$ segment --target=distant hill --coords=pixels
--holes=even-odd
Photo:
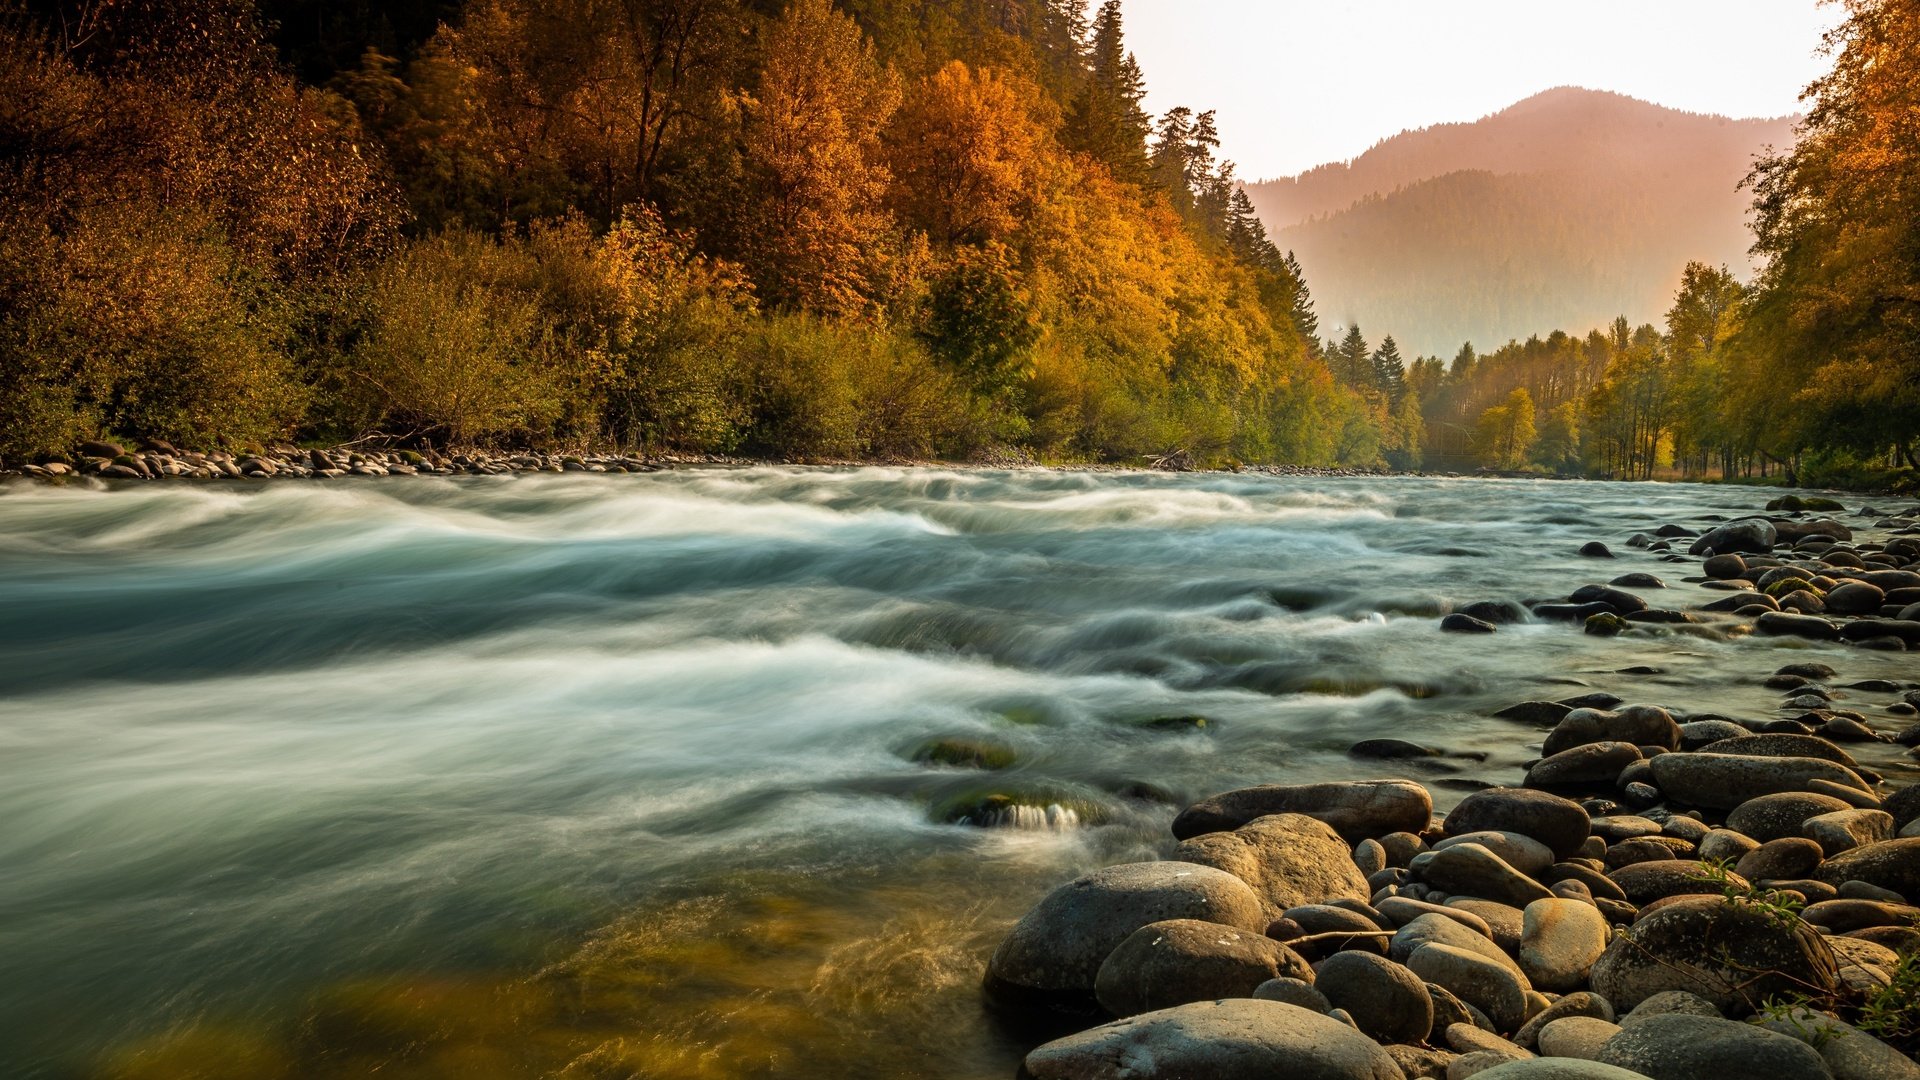
[[[1321,166],[1299,176],[1247,185],[1248,194],[1281,247],[1297,252],[1325,327],[1358,322],[1371,339],[1392,332],[1406,353],[1452,354],[1464,340],[1486,348],[1553,328],[1584,331],[1623,313],[1636,322],[1659,320],[1686,260],[1726,263],[1742,274],[1748,266],[1747,195],[1736,187],[1761,149],[1790,143],[1794,118],[1743,120],[1681,112],[1616,94],[1561,87],[1471,123],[1441,125],[1393,136],[1351,162]]]

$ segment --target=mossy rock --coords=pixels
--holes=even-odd
[[[417,467],[423,466],[427,463],[425,457],[416,451],[403,449],[398,452],[398,455],[406,464]]]
[[[1772,500],[1767,503],[1765,508],[1769,511],[1783,511],[1792,512],[1807,509],[1806,505],[1798,496],[1787,495]]]
[[[1816,588],[1807,579],[1796,577],[1778,579],[1763,590],[1766,594],[1776,600],[1796,591],[1806,591],[1818,596],[1825,596],[1822,592]]]
[[[1100,823],[1109,817],[1106,808],[1092,798],[1056,789],[1040,788],[968,789],[937,801],[930,810],[930,817],[936,822],[989,828],[1061,829]]]
[[[1815,497],[1801,500],[1803,509],[1808,511],[1825,512],[1843,512],[1845,508],[1843,504],[1835,500],[1825,498]]]
[[[914,761],[929,764],[989,770],[1007,769],[1016,762],[1016,754],[1012,749],[998,744],[970,739],[947,738],[933,740],[923,744],[911,755]]]
[[[1206,717],[1195,715],[1182,715],[1150,718],[1139,723],[1142,728],[1158,731],[1209,731],[1215,722]]]
[[[1584,625],[1584,632],[1590,635],[1601,636],[1616,636],[1628,628],[1629,624],[1627,620],[1614,613],[1602,612],[1589,616]]]

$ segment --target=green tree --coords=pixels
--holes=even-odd
[[[1085,153],[1104,164],[1116,179],[1129,183],[1144,183],[1150,175],[1147,145],[1150,123],[1140,104],[1145,98],[1144,78],[1134,57],[1126,51],[1120,0],[1103,0],[1092,23],[1087,54],[1088,74],[1067,115],[1063,138],[1068,148]]]
[[[1531,396],[1524,388],[1516,388],[1498,405],[1483,411],[1475,427],[1475,446],[1483,464],[1496,469],[1509,470],[1520,468],[1526,461],[1536,437],[1535,409]]]

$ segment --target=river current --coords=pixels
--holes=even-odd
[[[1667,607],[1707,595],[1680,579],[1698,569],[1623,547],[1631,532],[1757,509],[1758,491],[1687,485],[1062,472],[755,468],[657,474],[0,488],[0,1076],[140,1080],[847,1077],[1009,1078],[1026,1043],[981,1008],[983,958],[1017,915],[1076,871],[1167,852],[1168,823],[1182,802],[1247,783],[1412,775],[1449,806],[1471,781],[1516,782],[1539,733],[1489,715],[1507,703],[1600,690],[1686,709],[1767,714],[1778,702],[1757,678],[1790,659],[1824,658],[1859,679],[1896,673],[1901,657],[1689,631],[1601,640],[1564,625],[1516,625],[1490,637],[1439,634],[1435,616],[1474,599],[1548,597],[1633,569],[1668,578]],[[1347,756],[1350,743],[1385,736],[1446,749],[1425,771]],[[915,759],[941,738],[1012,752],[998,772]],[[1574,554],[1597,538],[1623,555],[1604,564]]]

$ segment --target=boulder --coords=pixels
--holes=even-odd
[[[1816,930],[1796,918],[1781,919],[1760,908],[1714,896],[1676,898],[1643,916],[1625,933],[1617,934],[1591,970],[1591,988],[1618,1007],[1629,1009],[1664,991],[1684,991],[1707,1001],[1723,1014],[1748,1015],[1770,998],[1831,992],[1837,983],[1837,959]],[[1636,1021],[1630,1016],[1624,1026],[1633,1027]]]
[[[1851,809],[1851,804],[1837,797],[1810,792],[1782,792],[1749,800],[1734,808],[1727,816],[1727,829],[1762,843],[1784,837],[1801,836],[1804,821],[1819,815]]]
[[[1685,895],[1721,895],[1726,887],[1745,889],[1750,884],[1737,873],[1726,873],[1711,865],[1697,860],[1683,859],[1670,859],[1631,864],[1611,871],[1609,876],[1624,892],[1628,901],[1638,907],[1644,907],[1658,900]]]
[[[1530,1005],[1525,982],[1509,968],[1473,951],[1437,943],[1428,943],[1415,950],[1407,962],[1407,967],[1422,980],[1441,986],[1480,1010],[1503,1032],[1515,1032],[1528,1018]]]
[[[1787,733],[1747,734],[1716,741],[1696,748],[1703,753],[1751,756],[1798,757],[1820,758],[1851,768],[1857,764],[1851,755],[1830,741],[1816,736]]]
[[[1021,919],[995,951],[988,965],[987,988],[995,997],[1014,1004],[1032,1003],[1082,1011],[1092,1006],[1096,975],[1111,952],[1142,926],[1170,919],[1199,919],[1258,934],[1264,929],[1267,919],[1261,899],[1239,878],[1214,868],[1179,862],[1150,862],[1108,866],[1054,889]]]
[[[1526,786],[1545,788],[1573,786],[1612,785],[1624,769],[1642,759],[1641,750],[1631,742],[1591,742],[1556,753],[1534,764],[1527,772]]]
[[[1535,987],[1554,993],[1568,993],[1584,987],[1593,964],[1605,950],[1609,934],[1607,921],[1593,905],[1573,900],[1553,898],[1534,901],[1526,907],[1518,957],[1522,969]]]
[[[1627,1027],[1599,1050],[1598,1061],[1638,1072],[1656,1080],[1833,1080],[1818,1052],[1795,1039],[1752,1025],[1714,1018],[1675,1014],[1653,1017]]]
[[[1547,793],[1524,788],[1488,788],[1470,795],[1445,816],[1445,828],[1449,836],[1484,831],[1512,832],[1527,836],[1546,844],[1561,860],[1576,853],[1590,834],[1590,817],[1578,803]]]
[[[1689,546],[1689,553],[1696,556],[1735,553],[1769,554],[1779,536],[1776,527],[1765,519],[1748,519],[1718,526],[1697,539]]]
[[[1270,980],[1255,988],[1251,996],[1256,999],[1274,1001],[1294,1005],[1318,1013],[1330,1013],[1333,1007],[1323,994],[1310,983],[1296,978],[1283,977]]]
[[[1525,978],[1519,965],[1491,939],[1444,915],[1433,914],[1422,916],[1402,927],[1389,942],[1389,957],[1404,965],[1418,949],[1428,944],[1438,943],[1477,954],[1495,963],[1508,967],[1517,978]]]
[[[1433,1004],[1422,979],[1405,966],[1372,954],[1344,951],[1326,959],[1318,967],[1314,984],[1333,1006],[1347,1011],[1361,1032],[1382,1043],[1417,1043],[1425,1040],[1432,1029]]]
[[[1817,879],[1836,886],[1855,880],[1892,891],[1910,899],[1920,899],[1920,836],[1890,840],[1858,847],[1828,859],[1817,871]]]
[[[1632,705],[1614,711],[1595,709],[1575,709],[1560,720],[1544,740],[1542,752],[1549,757],[1581,745],[1611,741],[1673,749],[1680,747],[1682,736],[1679,726],[1665,709],[1656,706]]]
[[[1195,1003],[1127,1018],[1047,1043],[1028,1054],[1023,1066],[1034,1080],[1271,1080],[1278,1075],[1294,1080],[1405,1080],[1404,1074],[1384,1050],[1357,1030],[1335,1019],[1280,1002],[1247,998]]]
[[[1538,1033],[1548,1024],[1565,1017],[1587,1017],[1596,1018],[1612,1023],[1616,1018],[1613,1008],[1604,998],[1590,992],[1582,991],[1563,995],[1529,1020],[1514,1037],[1515,1043],[1527,1049],[1536,1049]]]
[[[1736,875],[1751,881],[1781,880],[1799,878],[1811,872],[1823,858],[1821,845],[1804,837],[1782,837],[1766,843],[1740,857],[1734,868]]]
[[[1096,999],[1106,1011],[1120,1017],[1200,1001],[1250,996],[1257,987],[1271,979],[1285,977],[1313,981],[1313,971],[1305,960],[1289,948],[1262,935],[1211,922],[1179,918],[1148,924],[1121,942],[1099,967],[1095,982]]]
[[[1544,844],[1530,837],[1517,833],[1487,830],[1448,837],[1435,843],[1432,850],[1440,850],[1466,843],[1473,843],[1490,850],[1515,869],[1529,875],[1538,874],[1553,864],[1555,860],[1553,851]]]
[[[1833,1017],[1804,1007],[1798,1007],[1760,1021],[1762,1027],[1806,1043],[1818,1052],[1835,1080],[1920,1080],[1920,1066],[1911,1058],[1876,1038]]]
[[[1174,837],[1183,840],[1208,833],[1230,831],[1266,815],[1291,813],[1302,814],[1328,823],[1348,843],[1401,831],[1417,833],[1426,828],[1432,815],[1431,795],[1419,784],[1401,780],[1383,780],[1291,785],[1264,785],[1222,793],[1190,806],[1174,819]]]
[[[1871,790],[1854,772],[1831,761],[1806,757],[1774,757],[1702,753],[1661,754],[1650,759],[1655,783],[1666,796],[1689,805],[1730,810],[1752,799],[1769,794],[1801,791],[1811,779],[1824,779],[1863,791]]]
[[[1417,878],[1450,894],[1474,896],[1520,906],[1552,896],[1547,887],[1523,874],[1486,847],[1476,844],[1466,843],[1442,849],[1431,850],[1415,857],[1410,868]]]
[[[1364,902],[1372,896],[1366,880],[1352,860],[1349,845],[1325,822],[1302,814],[1286,813],[1262,816],[1230,832],[1210,832],[1189,839],[1176,846],[1174,859],[1223,870],[1245,881],[1267,906],[1269,915],[1277,918],[1288,908],[1340,899]]]
[[[1867,615],[1876,614],[1884,602],[1885,594],[1882,590],[1868,583],[1856,581],[1843,584],[1828,592],[1825,597],[1826,610],[1843,615]]]
[[[1891,840],[1894,836],[1893,817],[1880,809],[1853,809],[1813,816],[1802,823],[1804,835],[1816,842],[1828,858],[1854,849]]]
[[[1649,1080],[1644,1074],[1600,1062],[1565,1058],[1538,1058],[1531,1060],[1513,1061],[1498,1065],[1475,1074],[1478,1080]]]
[[[1589,1060],[1596,1058],[1603,1045],[1622,1030],[1618,1025],[1598,1018],[1574,1016],[1558,1020],[1542,1029],[1538,1038],[1539,1051],[1543,1056]]]

